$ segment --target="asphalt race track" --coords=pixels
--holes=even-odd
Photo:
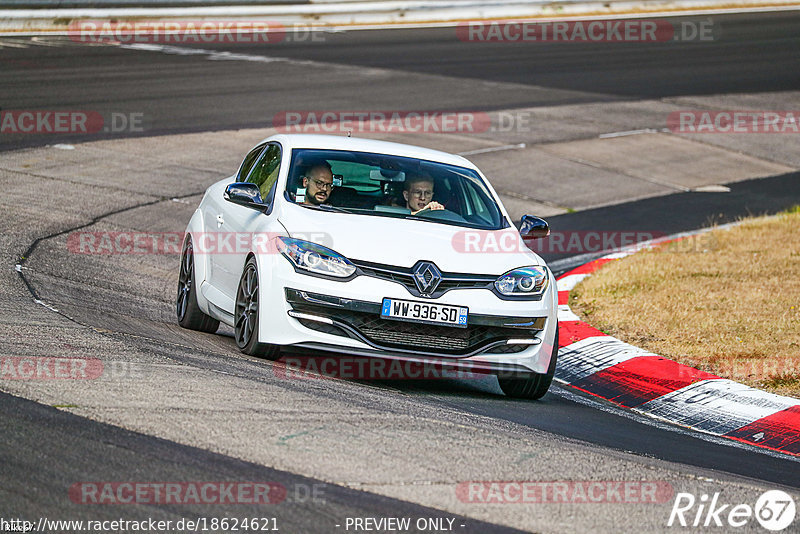
[[[207,186],[233,172],[245,150],[269,132],[275,116],[288,110],[425,110],[487,112],[494,118],[508,110],[524,110],[538,121],[526,130],[447,134],[389,134],[382,137],[464,153],[485,170],[512,211],[545,214],[554,231],[646,231],[667,235],[755,214],[774,213],[800,203],[798,135],[681,137],[662,132],[665,114],[676,109],[798,109],[800,82],[800,13],[713,16],[717,39],[711,42],[577,44],[463,43],[451,28],[321,33],[321,40],[262,45],[228,43],[163,47],[86,46],[63,38],[0,37],[0,106],[4,110],[64,109],[143,116],[141,131],[100,131],[92,135],[0,133],[0,182],[4,186],[2,236],[4,266],[0,295],[2,356],[67,356],[99,358],[114,375],[93,381],[0,381],[0,518],[175,520],[188,517],[275,517],[282,532],[345,532],[346,517],[450,518],[457,532],[675,531],[666,527],[672,500],[655,504],[490,505],[457,499],[457,483],[478,480],[657,480],[694,495],[722,492],[726,503],[753,502],[766,489],[781,489],[800,496],[800,460],[720,441],[636,416],[557,385],[538,403],[503,398],[494,380],[282,380],[279,364],[239,355],[228,329],[214,336],[185,331],[176,326],[171,307],[179,260],[176,255],[109,256],[75,253],[68,239],[81,231],[181,232]],[[81,505],[69,499],[69,487],[84,481],[231,481],[270,481],[288,488],[285,503],[270,505]],[[635,154],[650,151],[666,154],[651,165],[662,173],[652,180],[637,174]],[[590,257],[598,251],[547,250],[542,255],[563,272],[576,256]],[[574,147],[585,152],[598,181],[581,175]],[[650,128],[652,133],[601,140],[599,134]],[[735,179],[716,167],[721,158],[737,158]],[[619,163],[603,160],[604,148],[620,149]],[[696,187],[719,184],[729,190],[705,192]],[[686,149],[708,157],[687,162]]]
[[[144,113],[146,134],[222,130],[265,126],[278,113],[291,109],[308,110],[350,109],[356,102],[361,110],[490,110],[589,102],[606,102],[731,93],[796,91],[799,80],[796,51],[799,15],[795,12],[746,16],[720,16],[711,18],[721,38],[712,42],[563,44],[543,43],[468,43],[458,40],[455,28],[335,33],[320,33],[315,39],[293,42],[290,33],[283,42],[272,44],[225,43],[181,46],[204,50],[218,50],[270,58],[264,64],[219,57],[210,62],[203,54],[187,57],[178,51],[166,54],[98,46],[64,47],[3,48],[2,109],[76,109]],[[2,146],[53,142],[55,138],[4,134]],[[688,21],[708,21],[707,16]]]

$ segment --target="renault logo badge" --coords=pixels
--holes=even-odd
[[[441,271],[431,262],[422,261],[417,263],[413,270],[414,281],[419,292],[424,295],[427,296],[435,291],[442,279]]]

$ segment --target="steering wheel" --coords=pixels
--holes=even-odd
[[[458,214],[447,209],[434,210],[427,208],[416,213],[417,216],[422,216],[429,219],[435,219],[461,223],[468,223],[468,221]]]

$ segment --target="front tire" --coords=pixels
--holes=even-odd
[[[235,306],[235,339],[240,351],[248,355],[262,357],[272,360],[277,359],[280,354],[279,347],[258,342],[259,332],[259,281],[257,264],[255,258],[250,258],[246,263],[237,291]]]
[[[532,373],[530,377],[520,378],[506,378],[498,377],[499,386],[505,394],[510,397],[534,400],[538,399],[544,396],[548,390],[554,377],[558,353],[558,346],[559,336],[557,327],[554,341],[553,350],[547,372],[543,374],[539,373]]]
[[[210,333],[215,333],[220,325],[219,321],[205,314],[198,306],[195,280],[193,247],[191,237],[185,241],[182,253],[176,301],[176,314],[179,325],[185,328]]]

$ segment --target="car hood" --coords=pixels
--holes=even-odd
[[[432,222],[368,215],[360,215],[318,211],[289,204],[279,220],[292,237],[311,241],[328,247],[350,259],[403,267],[411,267],[419,260],[433,261],[442,271],[449,272],[499,275],[514,268],[531,265],[543,265],[541,258],[526,247],[515,228],[492,231],[478,230]]]

